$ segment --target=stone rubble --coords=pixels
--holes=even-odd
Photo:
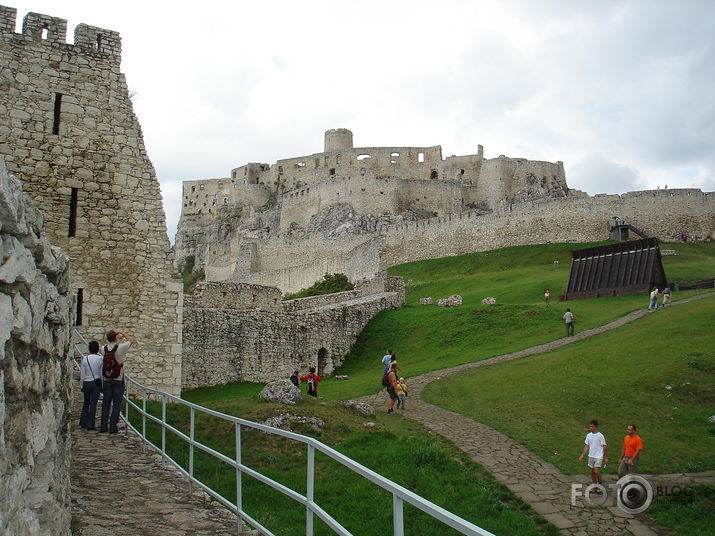
[[[298,404],[301,401],[302,397],[301,391],[289,380],[277,380],[266,385],[259,394],[259,399],[269,402],[275,402],[292,405]]]

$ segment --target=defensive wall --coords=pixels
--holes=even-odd
[[[87,339],[101,340],[108,329],[121,328],[139,341],[129,358],[128,369],[139,381],[176,394],[180,392],[182,284],[175,275],[159,185],[145,148],[141,129],[132,107],[124,75],[120,72],[121,44],[119,33],[80,23],[74,31],[74,44],[66,43],[66,20],[30,12],[23,18],[22,33],[15,33],[16,9],[0,6],[0,154],[38,207],[43,211],[49,240],[70,254],[72,270],[71,289],[77,304],[75,311],[76,324]]]
[[[69,286],[69,259],[60,249],[52,246],[44,233],[42,215],[22,191],[21,182],[7,174],[3,160],[0,155],[0,533],[10,535],[70,535],[70,484],[69,465],[71,446],[68,423],[69,419],[72,367],[69,349],[72,320],[73,298]]]
[[[704,238],[712,235],[715,228],[715,192],[702,192],[698,188],[631,192],[619,195],[577,196],[551,200],[544,199],[518,203],[506,203],[492,214],[466,213],[389,226],[382,230],[384,239],[380,255],[381,261],[389,266],[420,260],[457,255],[511,246],[555,242],[572,242],[577,243],[606,240],[610,238],[609,223],[613,216],[619,216],[649,235],[664,241],[676,241],[678,232],[687,231],[693,236]]]
[[[329,375],[341,364],[367,322],[382,310],[399,307],[404,304],[404,284],[401,278],[389,277],[366,285],[353,291],[280,302],[281,290],[261,286],[220,282],[205,282],[198,285],[194,295],[185,297],[184,318],[184,342],[182,380],[185,389],[239,381],[265,382],[288,377],[295,368],[306,374],[309,367],[316,367],[319,375]]]

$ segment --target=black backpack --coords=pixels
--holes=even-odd
[[[390,385],[388,377],[389,372],[387,373],[385,373],[382,378],[382,386],[386,387]]]
[[[102,374],[105,378],[114,379],[120,376],[122,366],[123,365],[117,362],[115,355],[118,348],[118,344],[115,344],[114,348],[110,351],[108,345],[104,346],[105,353],[104,351]]]

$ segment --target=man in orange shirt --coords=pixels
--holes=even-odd
[[[643,446],[642,440],[636,433],[636,424],[632,424],[627,426],[627,434],[624,438],[623,446],[621,454],[618,475],[619,479],[625,475],[634,472],[638,463]]]

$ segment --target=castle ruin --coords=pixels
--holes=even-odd
[[[131,372],[138,380],[175,394],[180,393],[182,285],[175,277],[159,185],[144,146],[141,128],[133,111],[124,75],[120,71],[121,41],[118,33],[80,23],[74,31],[74,44],[66,43],[67,20],[29,12],[23,19],[22,33],[14,33],[17,9],[0,6],[0,150],[9,171],[21,181],[24,189],[43,212],[49,241],[69,254],[71,261],[71,289],[76,302],[75,323],[87,339],[103,340],[106,330],[120,327],[135,337],[139,344],[132,354]]]

